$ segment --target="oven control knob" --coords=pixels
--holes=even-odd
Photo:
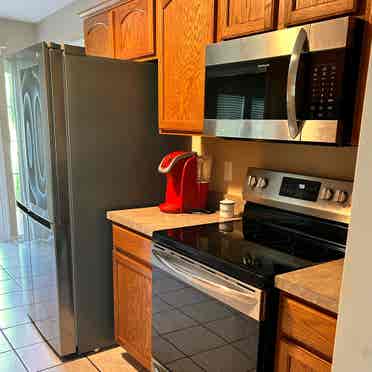
[[[328,188],[323,188],[321,192],[320,197],[321,200],[330,201],[333,197],[334,193],[332,189]]]
[[[257,186],[255,187],[262,189],[266,188],[268,184],[268,180],[266,178],[262,177],[260,177],[257,182]]]
[[[334,200],[338,203],[342,204],[346,202],[347,201],[349,196],[347,192],[342,190],[337,190],[335,193],[335,195]]]
[[[249,176],[248,179],[248,186],[252,188],[256,186],[257,182],[257,178],[254,176]]]

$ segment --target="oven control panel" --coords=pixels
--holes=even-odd
[[[299,213],[346,223],[349,223],[351,210],[351,200],[353,183],[348,181],[337,180],[287,173],[255,168],[249,168],[244,187],[244,199],[255,203],[272,206]]]
[[[283,179],[280,190],[279,195],[297,199],[315,202],[318,198],[319,192],[321,187],[321,183],[316,181],[312,181],[304,179],[299,178],[283,177]]]

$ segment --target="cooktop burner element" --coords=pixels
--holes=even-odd
[[[273,286],[275,275],[344,257],[350,213],[350,203],[353,183],[256,169],[249,169],[244,194],[246,202],[242,221],[198,226],[167,230],[154,233],[154,242],[182,254],[214,269],[260,288]]]

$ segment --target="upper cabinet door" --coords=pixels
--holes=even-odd
[[[355,12],[358,7],[358,0],[280,0],[285,2],[285,8],[284,21],[285,25],[291,25],[305,23],[327,18]]]
[[[203,129],[204,113],[205,67],[205,55],[206,45],[213,42],[214,28],[214,0],[159,0],[159,34],[161,38],[159,45],[160,50],[159,57],[159,126],[162,132],[201,133]]]
[[[271,30],[274,28],[274,20],[275,0],[218,0],[218,39],[221,40],[229,39],[245,35]]]
[[[105,57],[109,57],[113,58],[115,56],[114,49],[113,17],[112,12],[106,12],[89,18],[84,21],[84,34],[85,40],[86,54],[91,55]]]
[[[155,53],[154,22],[154,0],[129,0],[129,1],[118,7],[113,10],[115,27],[115,49],[117,58],[126,59],[133,59],[151,56]]]

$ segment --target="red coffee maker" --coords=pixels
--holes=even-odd
[[[165,202],[160,205],[161,211],[168,213],[182,213],[194,210],[206,209],[209,184],[209,182],[201,181],[198,176],[200,173],[201,159],[195,152],[173,152],[164,157],[158,168],[159,172],[166,175],[167,181]]]

